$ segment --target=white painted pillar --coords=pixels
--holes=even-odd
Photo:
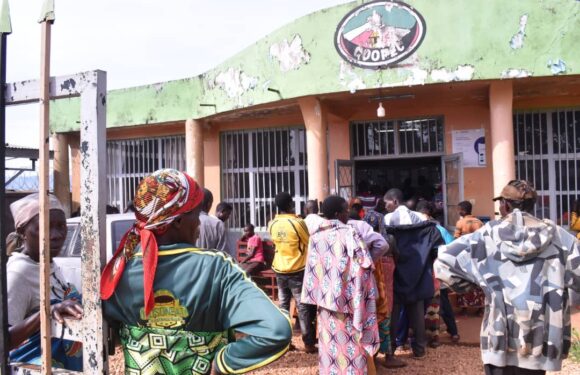
[[[185,124],[186,142],[186,172],[193,177],[200,186],[204,187],[204,141],[203,130],[204,124],[202,120],[187,119]]]

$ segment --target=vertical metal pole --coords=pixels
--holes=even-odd
[[[557,111],[558,137],[558,166],[559,176],[558,180],[557,193],[559,193],[556,200],[560,203],[556,205],[556,216],[553,221],[558,222],[558,218],[562,217],[561,216],[562,204],[562,199],[563,185],[562,181],[563,169],[562,165],[563,159],[563,149],[562,151],[563,146],[566,146],[562,137],[564,131],[563,126],[565,126],[563,121],[561,121],[561,112]]]
[[[88,84],[81,96],[81,201],[84,205],[81,211],[82,259],[83,325],[83,335],[86,339],[83,343],[83,369],[85,373],[98,374],[106,373],[104,343],[106,339],[105,334],[107,330],[101,311],[100,287],[101,270],[106,260],[105,231],[105,207],[106,187],[105,183],[106,169],[105,157],[106,141],[106,73],[102,71],[95,71]]]
[[[40,305],[41,327],[42,369],[42,373],[50,375],[52,360],[51,351],[50,298],[50,242],[49,219],[49,203],[48,198],[49,182],[48,178],[49,170],[49,94],[50,68],[50,53],[51,21],[44,21],[41,25],[42,34],[41,43],[40,101],[40,131],[39,154],[39,200],[40,208],[39,212],[40,266]]]
[[[258,193],[256,195],[256,201],[258,204],[258,208],[255,212],[256,217],[256,221],[259,222],[258,216],[265,218],[267,217],[267,206],[269,207],[270,202],[268,192],[271,190],[266,191],[265,181],[269,181],[270,184],[273,185],[271,173],[267,173],[265,166],[265,158],[264,150],[266,146],[265,143],[265,139],[262,128],[256,131],[256,142],[258,149],[257,148],[255,163],[257,174],[256,184]],[[261,143],[257,141],[261,139]],[[262,222],[267,220],[263,219]]]
[[[580,118],[576,115],[580,113],[579,111],[573,111],[574,121],[572,123],[577,125],[574,127],[574,140],[576,140],[573,145],[573,153],[574,157],[572,161],[575,175],[574,182],[575,191],[574,192],[574,200],[578,199],[578,193],[580,189],[578,175],[578,167],[579,169],[578,160],[578,146],[577,142],[579,134],[576,132],[577,126],[580,122]],[[571,217],[569,217],[568,225],[571,225],[570,221]],[[573,199],[569,202],[573,203]],[[572,209],[570,206],[570,213]]]
[[[7,259],[5,238],[6,240],[5,226],[0,224],[0,322],[3,333],[0,338],[0,374],[8,374],[8,335],[6,334],[8,331],[7,306],[6,265]],[[2,216],[6,212],[5,197],[5,102],[6,68],[6,48],[7,34],[0,32],[0,86],[1,90],[0,99],[0,168],[2,175],[0,190],[0,213]]]

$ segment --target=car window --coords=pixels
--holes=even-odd
[[[77,256],[80,256],[80,236],[77,235],[77,231],[79,224],[77,223],[67,223],[67,235],[61,251],[59,255],[61,257],[65,257],[76,256],[72,254],[74,253],[74,249],[78,246],[79,250]],[[70,245],[74,241],[75,243],[74,248]]]
[[[135,221],[134,219],[130,219],[126,220],[122,220],[116,221],[112,223],[112,235],[111,237],[113,242],[112,244],[113,246],[112,250],[113,255],[119,245],[124,234],[128,231],[131,226]]]
[[[80,257],[81,255],[81,237],[80,233],[78,233],[75,239],[74,246],[70,249],[71,253],[70,257],[71,256],[76,257]]]

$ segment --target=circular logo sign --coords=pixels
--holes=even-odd
[[[394,1],[374,1],[358,7],[347,14],[339,24],[335,34],[335,46],[341,57],[352,64],[360,67],[376,69],[397,63],[406,59],[419,47],[425,37],[426,25],[422,16],[412,7],[402,2]]]

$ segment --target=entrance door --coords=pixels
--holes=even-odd
[[[343,197],[347,202],[350,198],[355,196],[354,183],[354,162],[350,160],[336,160],[335,166],[336,186],[337,195]]]
[[[463,157],[462,153],[457,153],[455,154],[447,155],[442,157],[442,184],[443,200],[445,207],[445,227],[449,228],[453,228],[459,218],[457,211],[457,204],[463,200],[464,189],[463,176]]]

